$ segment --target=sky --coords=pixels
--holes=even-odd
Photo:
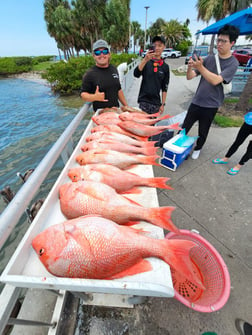
[[[0,57],[9,56],[28,56],[51,55],[58,55],[58,50],[54,39],[49,36],[46,29],[46,24],[44,20],[44,15],[43,0],[13,0],[3,1],[0,2]],[[192,35],[192,40],[195,44],[195,34],[198,29],[202,29],[206,27],[206,23],[197,20],[196,0],[131,0],[131,21],[137,21],[141,24],[141,28],[145,31],[146,19],[146,11],[145,7],[150,6],[147,10],[147,28],[159,18],[163,18],[166,22],[172,19],[176,19],[183,24],[188,17],[190,21],[189,29]],[[206,35],[205,41],[209,43],[211,35]],[[204,37],[199,38],[198,44],[203,43]],[[240,37],[238,42],[244,42],[244,38]]]

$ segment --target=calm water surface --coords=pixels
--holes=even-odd
[[[22,185],[21,179],[17,176],[17,172],[23,173],[30,168],[35,168],[76,115],[83,104],[79,97],[63,97],[55,96],[51,91],[50,87],[40,83],[21,79],[0,79],[0,167],[0,190],[9,185],[14,192],[18,191]],[[6,265],[9,258],[15,249],[29,225],[28,221],[24,215],[4,246],[0,252],[0,274]],[[45,181],[42,185],[37,196],[34,200],[45,197],[48,193],[63,167],[63,162],[59,159]],[[74,137],[74,141],[76,144],[78,140],[89,121],[90,115],[88,115],[86,120],[82,121]],[[4,202],[2,196],[0,196],[0,214],[7,206]]]

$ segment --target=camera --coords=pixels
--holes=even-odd
[[[196,55],[198,59],[201,53],[201,50],[194,50],[192,55],[192,58],[195,62],[196,60],[195,55]]]
[[[155,53],[155,45],[151,45],[149,48],[150,51],[154,51]]]

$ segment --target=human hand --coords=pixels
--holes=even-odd
[[[145,59],[148,61],[152,59],[155,53],[155,51],[150,49],[151,50],[148,50],[144,58]]]
[[[193,68],[199,69],[202,65],[203,64],[203,60],[202,57],[197,57],[197,55],[194,55],[194,60],[191,56],[188,62],[188,67]]]
[[[160,114],[163,114],[164,110],[164,105],[161,105],[159,110]]]
[[[105,99],[105,94],[104,92],[100,92],[99,90],[99,86],[97,84],[95,94],[95,101],[102,101],[107,102],[108,100],[109,99]]]

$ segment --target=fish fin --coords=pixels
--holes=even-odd
[[[150,208],[149,210],[148,221],[160,227],[176,233],[180,232],[179,231],[179,230],[174,224],[171,219],[171,214],[175,208],[176,207],[168,206],[164,207]]]
[[[131,276],[140,273],[147,272],[152,270],[152,266],[151,264],[148,260],[144,259],[141,260],[141,261],[135,264],[129,268],[124,270],[121,272],[116,274],[111,277],[107,278],[108,279],[114,279],[121,278],[127,276]]]
[[[143,164],[151,165],[155,165],[160,166],[160,164],[156,163],[156,159],[160,157],[161,156],[155,155],[151,156],[145,156],[140,158],[140,162],[141,160]]]
[[[143,207],[142,205],[131,199],[126,196],[123,197],[128,200],[131,204],[136,205],[138,206]]]
[[[121,224],[124,226],[132,226],[140,223],[140,221],[128,221],[128,222]]]
[[[197,247],[196,243],[192,241],[180,239],[166,239],[167,243],[167,251],[164,257],[165,262],[169,264],[173,268],[177,271],[188,280],[198,286],[205,291],[205,287],[203,284],[203,277],[200,278],[199,271],[195,271],[195,265],[190,256],[190,251],[193,247]]]
[[[159,148],[154,146],[148,146],[144,148],[142,148],[142,150],[143,154],[147,156],[151,156],[156,155],[157,151]]]
[[[142,190],[137,187],[132,187],[132,188],[126,191],[121,191],[117,193],[124,195],[122,194],[141,194],[142,192]]]
[[[97,123],[97,121],[95,117],[93,115],[91,118],[93,122],[97,125],[99,125],[99,123]]]
[[[147,183],[149,187],[152,187],[161,188],[173,190],[174,188],[166,184],[166,182],[171,178],[163,177],[155,177],[151,178],[147,178]]]

